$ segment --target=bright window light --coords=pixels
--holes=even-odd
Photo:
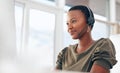
[[[51,13],[40,11],[41,10],[30,9],[30,17],[29,22],[30,26],[29,24],[30,28],[28,29],[30,29],[29,33],[28,42],[28,53],[31,59],[32,63],[32,64],[37,65],[41,67],[46,66],[53,66],[53,62],[54,58],[53,59],[54,55],[53,57],[54,51],[53,44],[54,40],[53,42],[54,35],[54,31],[55,19],[55,15]]]
[[[16,43],[17,47],[16,45],[17,49],[17,53],[19,53],[21,48],[21,41],[22,37],[21,39],[22,33],[22,27],[23,13],[23,7],[15,5],[15,17],[16,31]]]

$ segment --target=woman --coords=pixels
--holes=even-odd
[[[93,13],[90,8],[86,7],[87,6],[77,5],[79,6],[75,6],[71,8],[70,8],[67,14],[67,23],[68,31],[72,37],[74,39],[78,39],[78,44],[73,45],[69,45],[71,46],[65,48],[59,53],[58,58],[56,64],[56,69],[60,70],[77,71],[83,72],[98,73],[110,73],[110,70],[116,63],[117,62],[115,56],[115,50],[114,46],[110,40],[111,39],[106,38],[102,38],[96,41],[92,39],[91,35],[91,31],[93,27],[95,21]]]

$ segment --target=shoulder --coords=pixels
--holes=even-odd
[[[68,47],[66,47],[60,51],[57,57],[56,65],[56,69],[60,69],[61,71],[62,67],[64,58],[64,55]]]
[[[98,40],[97,41],[99,45],[99,47],[109,47],[114,48],[114,46],[112,42],[109,38],[102,38]]]
[[[65,53],[67,51],[74,50],[77,46],[77,44],[72,44],[74,45],[70,45],[62,49],[60,53]]]
[[[99,42],[104,43],[102,42],[109,43],[110,42],[111,44],[111,40],[108,38],[99,38],[101,39],[97,40]]]
[[[69,45],[69,46],[62,49],[59,53],[60,57],[61,56],[65,55],[66,52],[71,51],[72,51],[76,48],[77,44],[72,44],[74,45]]]
[[[110,53],[115,54],[116,53],[115,48],[112,42],[109,38],[102,38],[97,41],[98,43],[98,44],[95,51],[98,52],[103,52],[103,51],[107,53]]]
[[[58,55],[58,57],[63,57],[64,54],[68,48],[69,47],[66,47],[60,51]]]

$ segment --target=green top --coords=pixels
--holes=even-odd
[[[116,62],[115,52],[116,54],[114,46],[110,40],[111,39],[109,39],[102,38],[98,40],[86,50],[80,54],[78,54],[75,52],[75,48],[76,49],[78,44],[73,45],[69,45],[71,46],[65,48],[59,53],[58,58],[56,64],[57,64],[57,68],[61,70],[75,71],[84,72],[90,72],[91,68],[93,64],[97,64],[104,67],[105,68],[110,69],[114,66],[112,65],[115,65],[117,61]]]

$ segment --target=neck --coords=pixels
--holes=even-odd
[[[91,36],[91,34],[86,34],[85,36],[79,39],[78,47],[79,49],[84,48],[86,48],[91,45],[94,41]]]

